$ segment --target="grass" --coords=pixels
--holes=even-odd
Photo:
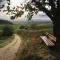
[[[2,36],[3,30],[3,29],[5,25],[0,25],[0,48],[10,43],[14,37],[15,36]],[[17,27],[18,29],[17,25],[11,25],[15,30],[16,31]]]
[[[0,44],[6,42],[6,40],[0,40]]]
[[[26,30],[36,32],[41,32],[39,33],[44,32],[48,32],[52,34],[53,34],[53,24],[52,23],[49,23],[45,24],[34,24],[27,26],[23,26],[25,27],[20,30],[24,30],[22,29]],[[25,29],[25,28],[26,28],[27,29]]]
[[[24,28],[19,30],[17,33],[21,38],[22,39],[22,43],[19,49],[17,54],[15,55],[17,56],[15,60],[56,60],[55,52],[50,50],[50,48],[45,45],[45,44],[40,37],[42,34],[43,36],[45,32],[49,32],[49,33],[53,34],[53,28],[52,30],[53,25],[51,24],[39,24],[37,25],[29,26],[28,29],[24,29]],[[52,54],[52,52],[53,52],[53,53]]]
[[[41,33],[37,32],[33,31],[35,32],[28,30],[29,31],[24,30],[20,30],[18,33],[20,36],[22,40],[22,43],[18,51],[17,55],[16,60],[55,60],[56,59],[54,55],[52,55],[51,51],[49,49],[41,39],[40,37]]]
[[[52,23],[48,23],[46,24],[35,24],[31,25],[31,28],[34,29],[45,29],[52,28],[53,27]]]
[[[18,51],[18,53],[16,54],[16,59],[15,60],[55,60],[56,58],[54,55],[52,55],[51,51],[49,50],[49,48],[46,46],[45,43],[41,40],[40,35],[43,35],[44,34],[44,32],[48,32],[53,34],[52,30],[54,30],[52,29],[52,25],[51,24],[38,24],[38,25],[30,25],[30,26],[27,26],[28,29],[23,28],[23,29],[19,29],[20,25],[12,25],[15,28],[15,32],[17,32],[18,35],[19,35],[21,38],[22,39],[22,43]],[[9,39],[4,41],[4,37],[3,40],[1,41],[1,38],[0,38],[0,47],[2,47],[4,46],[10,42],[11,42],[12,39],[11,40]],[[2,30],[2,26],[0,26],[1,27],[0,30]],[[25,26],[26,27],[26,26]]]
[[[11,42],[13,41],[14,37],[14,35],[10,37],[2,40],[0,40],[0,48],[1,48],[7,45]]]
[[[41,40],[40,35],[42,35],[46,32],[48,32],[52,34],[53,34],[53,25],[51,24],[40,24],[36,25],[33,25],[33,27],[31,26],[30,25],[28,29],[20,29],[18,32],[18,33],[20,36],[22,40],[22,42],[21,46],[18,51],[16,60],[60,60],[60,51],[55,51],[50,49],[52,48],[47,47],[43,41]]]

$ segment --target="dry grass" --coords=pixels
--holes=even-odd
[[[43,41],[41,40],[40,36],[41,35],[35,32],[30,32],[26,31],[28,32],[24,31],[26,32],[22,31],[18,34],[21,36],[22,40],[22,44],[17,54],[17,56],[16,60],[56,60],[56,58],[52,55],[50,51]]]

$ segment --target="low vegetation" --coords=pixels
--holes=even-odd
[[[10,42],[11,42],[14,37],[13,33],[14,35],[14,27],[11,25],[0,25],[0,47],[2,47],[6,45]]]
[[[7,27],[7,25],[3,27],[3,30],[2,35],[6,37],[7,35],[8,37],[13,35],[14,34],[14,30],[13,26],[9,25]]]
[[[12,42],[13,38],[14,40],[14,35],[10,37],[2,40],[0,40],[0,48],[1,48],[7,45],[11,42]]]
[[[56,59],[55,56],[54,57],[49,49],[41,39],[40,36],[41,34],[37,32],[28,31],[24,30],[19,30],[21,31],[17,33],[20,35],[20,36],[22,40],[22,43],[19,50],[17,54],[16,60],[55,60]]]
[[[2,45],[4,46],[3,40],[5,42],[7,41],[8,42],[9,39],[7,40],[7,39],[9,36],[12,36],[14,33],[17,33],[21,37],[22,40],[22,43],[18,51],[18,53],[16,54],[17,57],[16,57],[16,60],[55,60],[56,59],[55,56],[51,52],[49,49],[42,40],[41,40],[40,35],[44,35],[45,32],[48,32],[50,33],[53,34],[53,31],[52,31],[53,29],[52,29],[52,24],[38,24],[38,25],[35,25],[35,24],[34,25],[27,25],[27,26],[25,25],[25,26],[22,26],[22,25],[10,25],[10,26],[4,26],[4,25],[0,25],[0,32],[2,33],[0,34],[0,40],[1,41],[0,44],[2,48]],[[1,44],[3,44],[1,45]],[[11,40],[10,41],[11,41]]]
[[[52,23],[49,23],[45,24],[35,24],[24,26],[25,25],[20,26],[21,31],[23,29],[31,31],[35,32],[33,31],[37,32],[41,32],[39,33],[43,32],[41,33],[46,32],[48,32],[52,34],[53,34],[53,28],[52,30],[53,26]]]
[[[53,34],[52,29],[52,24],[37,24],[39,25],[35,25],[25,26],[21,28],[23,29],[19,28],[21,29],[17,32],[18,36],[19,34],[22,40],[22,43],[18,51],[17,55],[16,60],[55,60],[56,58],[45,44],[40,37],[42,34],[43,36],[45,32],[49,32],[49,33]]]

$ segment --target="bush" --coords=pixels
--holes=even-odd
[[[25,27],[26,26],[22,25],[21,24],[20,29],[24,29]]]
[[[1,35],[6,36],[12,36],[14,33],[14,29],[12,25],[5,25],[3,28],[3,34]]]

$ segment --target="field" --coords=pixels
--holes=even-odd
[[[52,34],[53,34],[53,24],[52,23],[49,23],[45,24],[35,24],[23,26],[20,26],[20,30],[26,30],[24,31],[28,30],[26,31],[38,32],[43,33],[48,32]]]
[[[40,24],[33,26],[35,25],[33,25],[30,27],[34,30],[43,31],[41,32],[46,32],[53,33],[53,25],[49,23],[47,24]]]
[[[28,32],[28,31],[35,32],[39,34],[39,33],[42,34],[45,32],[48,32],[52,34],[53,33],[52,29],[53,31],[52,26],[52,24],[50,23],[46,24],[36,24],[21,26],[23,25],[10,25],[13,26],[13,27],[15,31],[15,34],[18,30],[19,33],[19,31],[23,31]],[[0,36],[0,44],[6,42],[8,39],[8,37]],[[3,27],[6,25],[0,25],[0,35],[1,35],[3,31]],[[23,28],[20,28],[21,27]],[[7,40],[6,41],[6,39],[7,39]]]
[[[22,39],[22,43],[21,46],[18,51],[17,55],[16,60],[55,60],[56,58],[52,53],[50,50],[45,44],[40,37],[42,35],[46,32],[48,32],[52,34],[54,34],[52,32],[53,28],[52,30],[52,23],[51,25],[49,24],[38,24],[40,25],[36,25],[24,26],[22,30],[21,28],[17,33],[21,38]]]
[[[42,34],[43,36],[45,32],[47,32],[51,34],[53,34],[53,27],[52,23],[47,23],[49,24],[39,24],[25,25],[10,25],[13,27],[15,32],[14,33],[14,34],[18,34],[21,38],[22,42],[20,47],[17,53],[16,54],[16,59],[14,60],[55,60],[56,58],[56,56],[57,55],[58,56],[56,52],[56,54],[55,56],[55,53],[52,51],[51,51],[50,47],[47,47],[45,43],[44,43],[40,37]],[[4,46],[8,43],[10,43],[12,41],[11,37],[7,37],[1,36],[0,37],[0,48]],[[6,25],[0,25],[0,35],[3,31],[3,27]],[[13,39],[15,37],[13,36],[12,36]],[[60,58],[59,57],[59,59],[60,59]]]

